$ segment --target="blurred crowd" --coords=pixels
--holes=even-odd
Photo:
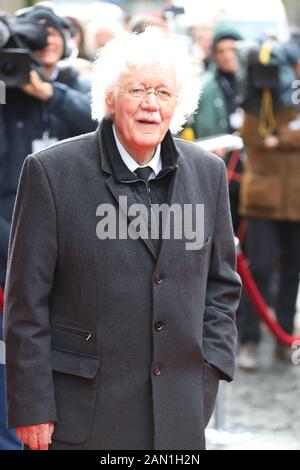
[[[34,60],[30,54],[29,83],[24,82],[20,73],[10,74],[11,85],[6,90],[6,104],[0,104],[0,283],[4,288],[7,251],[11,219],[21,167],[27,155],[56,141],[94,130],[97,124],[90,117],[89,91],[93,60],[104,45],[122,31],[140,33],[150,26],[162,29],[166,35],[175,35],[179,47],[189,48],[202,84],[202,92],[197,110],[178,137],[208,146],[211,140],[210,150],[224,160],[232,175],[229,182],[233,226],[248,260],[251,272],[268,305],[286,333],[293,335],[300,266],[300,95],[298,92],[300,75],[300,31],[291,31],[290,40],[283,43],[274,34],[249,38],[244,36],[235,23],[225,15],[219,15],[213,23],[195,24],[184,31],[180,30],[177,20],[184,13],[170,1],[165,1],[161,13],[134,14],[130,18],[120,11],[109,20],[84,14],[84,9],[62,7],[53,10],[50,2],[17,12],[16,17],[25,23],[36,21],[47,29],[46,41],[42,47],[34,45]],[[237,318],[240,344],[238,359],[239,366],[247,370],[256,370],[259,366],[257,349],[260,342],[260,321],[247,297],[243,295]],[[3,80],[1,53],[13,38],[7,36],[0,17],[0,79]],[[288,362],[290,351],[275,340],[274,359]],[[223,135],[242,138],[243,146],[236,144],[241,140],[224,140]],[[18,445],[11,435],[5,445]]]

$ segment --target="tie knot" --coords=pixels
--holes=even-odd
[[[148,166],[144,167],[136,168],[135,173],[138,177],[139,178],[147,182],[149,179],[149,177],[152,172],[153,171],[151,167]]]

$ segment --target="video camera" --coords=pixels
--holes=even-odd
[[[267,41],[254,43],[247,47],[242,51],[241,58],[246,72],[245,83],[243,108],[247,111],[253,112],[257,114],[261,108],[261,101],[265,90],[269,90],[272,97],[274,108],[291,105],[292,89],[292,84],[295,79],[295,73],[293,68],[297,63],[300,57],[300,51],[296,46],[290,43],[282,44],[275,41]]]
[[[44,24],[42,24],[35,20],[24,18],[19,18],[9,17],[5,15],[0,15],[0,79],[5,83],[6,87],[19,87],[29,82],[29,74],[30,70],[34,69],[41,73],[42,69],[42,65],[39,59],[34,55],[33,51],[43,49],[47,43],[47,30]]]
[[[261,49],[258,45],[249,50],[248,57],[248,65],[249,81],[253,88],[258,89],[263,89],[267,87],[271,89],[277,88],[279,84],[279,64],[272,60],[271,51],[270,52],[270,58],[266,61],[261,61]]]

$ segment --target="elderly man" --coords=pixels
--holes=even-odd
[[[93,86],[93,116],[101,122],[96,132],[68,140],[28,157],[22,172],[12,228],[5,305],[5,330],[7,353],[7,384],[9,425],[17,427],[20,439],[34,449],[65,449],[203,449],[205,445],[204,429],[212,412],[219,379],[231,380],[233,376],[236,334],[234,316],[239,297],[240,282],[235,270],[235,252],[229,209],[225,168],[222,161],[192,144],[173,139],[169,130],[177,131],[197,104],[199,89],[191,73],[190,59],[178,53],[172,41],[161,32],[150,30],[138,35],[126,33],[112,40],[103,50],[95,66]],[[161,205],[170,210],[174,227],[170,230],[158,222],[169,217],[151,217]],[[188,226],[193,222],[194,242]]]

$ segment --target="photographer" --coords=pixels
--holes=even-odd
[[[35,51],[35,56],[42,62],[44,78],[41,78],[36,70],[30,70],[30,82],[18,88],[6,88],[6,105],[0,105],[0,134],[1,138],[0,159],[0,225],[1,229],[0,244],[0,284],[4,284],[5,274],[6,256],[8,240],[9,229],[17,188],[19,176],[24,159],[29,154],[44,148],[56,141],[94,130],[96,126],[90,116],[89,82],[78,76],[76,72],[70,68],[59,69],[58,62],[68,55],[68,25],[49,8],[44,6],[36,6],[21,11],[19,17],[28,20],[34,24],[41,23],[47,30],[47,45],[41,50]]]
[[[250,51],[248,57],[248,84],[246,98],[243,106],[245,110],[245,118],[241,133],[245,143],[247,153],[240,195],[240,214],[248,219],[248,226],[246,240],[246,248],[252,274],[268,305],[272,305],[271,290],[272,273],[277,269],[279,276],[279,285],[276,293],[275,308],[278,321],[283,329],[289,334],[293,333],[296,300],[299,282],[300,256],[300,129],[296,103],[293,102],[293,84],[299,72],[300,51],[291,44],[283,45],[273,42],[266,42],[259,49]],[[247,300],[242,299],[239,323],[239,333],[241,345],[239,360],[240,367],[250,370],[256,369],[259,365],[258,360],[257,347],[260,341],[260,329],[258,317]],[[279,360],[290,361],[291,350],[277,343],[275,349],[275,358]]]

